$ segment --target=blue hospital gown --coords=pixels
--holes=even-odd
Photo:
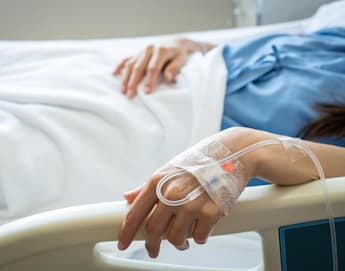
[[[314,33],[301,35],[276,34],[253,39],[242,42],[223,46],[223,56],[227,69],[227,85],[224,103],[224,111],[221,126],[221,130],[235,126],[244,126],[294,137],[298,137],[300,132],[305,125],[319,116],[319,112],[315,109],[314,105],[320,103],[341,104],[345,105],[345,28],[327,28]],[[329,138],[321,138],[316,141],[345,147],[345,139]]]

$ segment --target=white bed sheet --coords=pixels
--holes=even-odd
[[[222,62],[219,48],[205,58],[198,54],[194,55],[179,77],[176,85],[160,84],[156,92],[149,96],[139,93],[138,97],[131,102],[120,94],[120,78],[115,78],[110,74],[116,63],[126,56],[131,55],[148,45],[163,40],[165,36],[103,40],[67,41],[1,41],[0,76],[0,144],[2,151],[0,159],[2,166],[0,188],[0,209],[0,218],[2,222],[40,211],[74,205],[121,199],[123,192],[145,182],[153,171],[183,149],[202,138],[218,131],[222,112],[222,103],[226,72]],[[190,38],[218,43],[241,39],[267,33],[286,32],[295,33],[304,31],[306,20],[268,26],[192,33],[184,33]],[[209,64],[202,65],[207,60]]]
[[[143,182],[156,167],[187,146],[200,138],[216,131],[220,123],[221,99],[214,98],[209,106],[219,106],[218,111],[208,120],[213,123],[197,128],[195,118],[204,118],[195,107],[195,100],[200,98],[197,92],[200,85],[194,82],[190,90],[188,83],[195,67],[203,61],[200,55],[195,56],[190,63],[190,69],[186,68],[179,78],[177,85],[162,85],[157,93],[148,97],[141,95],[134,101],[128,101],[119,94],[119,79],[111,78],[111,70],[122,57],[132,54],[148,44],[157,42],[165,36],[131,39],[75,41],[21,42],[7,41],[0,42],[0,52],[7,54],[7,58],[0,58],[0,110],[0,144],[2,149],[1,164],[2,172],[0,176],[0,223],[13,218],[7,215],[3,183],[3,177],[6,161],[11,159],[15,153],[32,154],[21,156],[22,162],[31,164],[36,172],[38,164],[39,174],[30,179],[39,179],[38,183],[49,180],[49,186],[36,191],[31,191],[36,196],[40,194],[46,199],[45,206],[37,206],[16,214],[20,216],[48,209],[78,204],[120,199],[123,191]],[[16,124],[25,129],[31,129],[28,120],[35,121],[25,110],[21,110],[22,115],[13,117],[14,122],[6,122],[11,112],[10,108],[4,111],[10,100],[13,107],[33,107],[18,97],[12,96],[11,89],[18,93],[18,85],[22,92],[33,89],[45,98],[46,103],[33,106],[44,107],[59,104],[56,100],[59,95],[51,91],[72,91],[77,88],[93,93],[96,88],[98,94],[112,93],[108,97],[113,105],[121,108],[122,116],[126,121],[132,114],[141,116],[143,124],[148,124],[145,118],[157,120],[150,123],[155,124],[160,118],[156,113],[166,113],[165,120],[171,119],[171,114],[176,112],[191,113],[193,117],[181,115],[175,119],[184,121],[184,126],[169,125],[171,130],[164,130],[165,125],[152,125],[151,130],[154,140],[149,144],[154,151],[141,156],[143,141],[132,147],[125,144],[134,143],[138,134],[127,133],[128,139],[110,146],[101,143],[108,142],[122,132],[123,124],[116,127],[120,132],[101,133],[93,125],[97,120],[97,114],[89,114],[77,116],[71,112],[78,111],[72,102],[63,119],[64,126],[57,130],[68,134],[62,157],[70,156],[71,165],[66,165],[64,160],[52,158],[53,168],[46,168],[44,159],[56,151],[48,148],[49,142],[36,135],[29,139],[18,134],[14,140],[2,136]],[[168,244],[164,244],[159,262],[189,264],[196,264],[223,267],[253,267],[261,262],[261,253],[260,242],[256,236],[246,234],[237,237],[232,236],[212,239],[205,249],[199,247],[184,253],[175,253]],[[190,38],[219,43],[264,34],[280,32],[299,33],[323,26],[314,16],[312,26],[309,20],[242,29],[213,31],[184,34]],[[116,261],[117,256],[147,260],[142,243],[136,243],[131,249],[125,252],[114,251],[114,244],[100,244],[98,250]],[[79,133],[74,133],[75,137],[72,141],[74,127],[86,117],[90,118],[90,126],[84,125],[84,136],[88,139],[84,145],[75,149],[75,141],[82,140]],[[71,197],[67,200],[60,197],[66,194],[67,186],[58,184],[60,179],[73,181],[73,174],[68,171],[72,169],[81,173],[75,187],[69,188]],[[25,185],[28,176],[18,174],[25,182],[18,182],[18,189],[25,193],[30,192],[30,186]],[[84,101],[84,111],[88,111],[88,106],[94,107],[95,99],[90,101]],[[155,114],[148,114],[152,107],[162,103],[164,108],[157,109]],[[110,105],[99,100],[100,115],[104,115],[103,108]],[[219,78],[218,95],[222,94],[220,87],[224,82],[224,74]],[[214,81],[209,79],[207,88],[218,88]],[[121,161],[129,157],[124,150],[130,150],[133,161]],[[15,142],[27,142],[16,150]],[[194,78],[206,73],[200,70],[194,74]],[[164,139],[168,147],[162,148],[162,142],[156,139]],[[44,115],[48,120],[50,111],[45,108]],[[121,163],[135,164],[136,167],[122,166]],[[181,131],[171,132],[175,127],[186,129]],[[54,133],[56,127],[50,127],[49,133]],[[189,101],[183,105],[181,109],[181,99]],[[12,170],[21,170],[14,163]],[[55,184],[57,193],[50,193]],[[27,120],[24,125],[20,122],[23,118]],[[186,107],[194,106],[192,112]],[[40,153],[40,148],[47,152]],[[39,163],[31,163],[38,159]],[[46,73],[46,66],[50,67]],[[110,119],[110,126],[114,126]],[[73,161],[80,161],[76,165]],[[41,155],[31,156],[36,153]],[[136,120],[138,125],[142,124]]]

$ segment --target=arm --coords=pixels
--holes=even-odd
[[[320,179],[314,165],[308,157],[292,162],[281,146],[271,146],[257,150],[245,157],[243,163],[249,163],[246,167],[252,170],[249,177],[259,177],[267,180],[273,183],[281,185],[290,185],[301,184],[311,180]],[[331,145],[323,144],[302,140],[303,144],[312,150],[316,155],[320,161],[326,177],[328,178],[341,176],[345,176],[345,149]],[[247,128],[232,128],[219,133],[216,137],[231,150],[235,152],[249,145],[265,140],[279,137],[279,135]]]
[[[118,64],[113,73],[115,75],[119,75],[123,70],[122,87],[122,93],[128,96],[128,98],[132,98],[136,95],[138,86],[141,81],[146,74],[146,80],[144,90],[147,94],[152,92],[156,82],[160,73],[163,73],[163,78],[168,82],[172,82],[176,77],[191,54],[198,51],[205,53],[216,46],[212,44],[194,41],[181,37],[177,37],[168,40],[160,44],[154,45],[150,45],[141,52],[139,54],[126,58]]]
[[[188,249],[187,237],[193,237],[196,243],[205,243],[207,238],[214,228],[219,219],[224,215],[218,207],[209,197],[206,193],[185,205],[176,207],[167,206],[158,201],[155,192],[156,185],[166,173],[170,166],[166,166],[157,171],[149,181],[141,188],[136,191],[128,193],[126,197],[129,202],[133,202],[119,233],[119,249],[125,249],[129,246],[141,224],[145,224],[146,238],[146,247],[150,257],[157,257],[161,239],[166,238],[178,249]],[[280,185],[292,185],[304,183],[318,178],[316,170],[308,157],[292,162],[282,147],[278,145],[255,150],[239,159],[244,168],[246,182],[253,177],[260,177]],[[213,138],[221,142],[233,153],[255,143],[265,140],[279,137],[279,135],[247,128],[232,128],[216,134]],[[342,161],[345,161],[345,149],[337,147],[303,141],[319,158],[324,169],[327,178],[345,175],[345,168]],[[173,200],[183,198],[186,193],[186,188],[195,188],[198,184],[194,178],[182,178],[177,182],[173,182],[167,186],[164,192],[164,196]]]

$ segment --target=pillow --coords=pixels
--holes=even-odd
[[[307,32],[317,31],[318,30],[322,28],[329,27],[340,26],[345,27],[345,0],[340,0],[342,1],[337,1],[327,4],[321,6],[315,14],[315,15],[311,17],[307,24],[306,28]]]

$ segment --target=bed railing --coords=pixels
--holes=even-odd
[[[0,271],[11,270],[45,270],[49,266],[49,270],[63,270],[60,268],[76,267],[90,270],[159,270],[159,263],[138,263],[134,261],[125,263],[120,260],[118,264],[108,263],[98,257],[93,248],[97,242],[116,240],[122,221],[127,210],[126,202],[115,202],[87,205],[56,210],[32,216],[6,224],[0,227]],[[220,220],[213,235],[253,231],[258,232],[262,237],[264,256],[264,271],[281,270],[281,259],[278,229],[282,226],[312,221],[327,219],[324,195],[319,181],[315,181],[302,185],[285,187],[273,185],[247,188],[241,196],[230,215]],[[345,217],[345,177],[327,179],[327,185],[332,203],[335,217]],[[144,233],[142,229],[135,238],[144,239]],[[170,270],[195,270],[174,268]],[[165,266],[164,270],[169,270],[169,266]]]

